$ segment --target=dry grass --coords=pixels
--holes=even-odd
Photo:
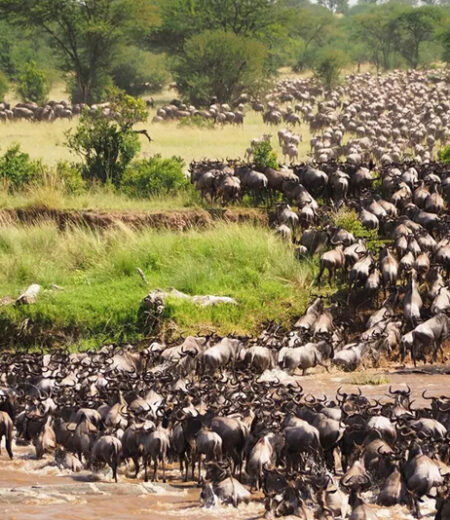
[[[382,375],[371,375],[360,373],[345,381],[345,384],[358,385],[363,385],[376,386],[380,385],[389,384],[391,380],[387,377]]]
[[[211,158],[242,157],[252,138],[260,136],[265,133],[269,133],[273,135],[272,143],[281,156],[281,150],[278,146],[277,130],[285,125],[270,127],[262,123],[262,116],[252,111],[248,112],[243,127],[230,126],[210,128],[182,127],[175,121],[160,123],[151,123],[155,110],[150,110],[149,119],[141,128],[146,128],[154,140],[151,144],[143,136],[141,140],[142,147],[141,156],[145,158],[157,153],[166,157],[175,155],[183,158],[187,164],[194,159]],[[51,123],[31,123],[27,121],[14,121],[0,124],[0,141],[2,151],[14,143],[20,144],[21,148],[33,158],[37,159],[42,158],[47,164],[54,164],[60,160],[77,160],[76,156],[72,155],[65,145],[66,140],[65,133],[77,125],[77,117],[71,121],[63,120],[57,120]],[[299,156],[300,160],[306,159],[309,148],[310,133],[306,124],[294,131],[300,131],[303,137]]]

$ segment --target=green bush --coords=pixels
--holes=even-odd
[[[183,172],[183,160],[177,157],[167,158],[163,158],[159,155],[155,155],[152,158],[133,162],[127,169],[124,174],[121,187],[124,192],[130,196],[135,197],[149,197],[176,193],[181,190],[190,188],[190,183]]]
[[[221,30],[214,30],[200,33],[188,39],[184,46],[183,52],[174,65],[174,76],[181,94],[196,105],[209,105],[213,97],[217,98],[218,102],[222,103],[235,101],[244,92],[256,96],[267,84],[267,80],[270,75],[269,70],[269,54],[266,47],[259,41],[229,32]]]
[[[33,61],[29,61],[24,67],[22,72],[19,76],[18,81],[18,92],[24,101],[32,101],[42,106],[45,102],[50,89],[45,72],[37,67],[37,64]]]
[[[450,164],[450,145],[449,145],[440,150],[439,153],[439,159],[445,164]]]
[[[351,233],[357,238],[363,238],[371,240],[375,240],[378,235],[376,230],[369,230],[364,227],[359,219],[357,214],[355,210],[352,210],[344,206],[334,217],[334,224],[339,227],[342,228]]]
[[[5,74],[0,70],[0,103],[4,98],[9,89],[9,83]]]
[[[11,193],[19,190],[42,176],[43,169],[40,162],[31,160],[28,154],[21,152],[18,144],[10,146],[4,155],[0,157],[0,179],[7,185],[9,190]]]
[[[105,118],[102,114],[100,109],[94,114],[84,111],[74,132],[70,131],[66,134],[68,138],[67,144],[70,149],[81,157],[84,161],[82,169],[83,177],[89,181],[112,185],[116,188],[120,186],[123,173],[140,149],[138,134],[133,129],[134,124],[145,121],[148,115],[144,102],[129,95],[122,91],[116,89],[110,92],[110,102],[112,118]]]
[[[254,146],[254,162],[257,169],[262,170],[267,167],[275,169],[278,169],[279,166],[276,152],[274,151],[270,142],[262,141]]]
[[[72,164],[66,161],[61,161],[57,163],[55,172],[58,180],[62,183],[66,192],[70,194],[79,194],[85,190],[86,184],[82,177],[82,173],[80,167],[74,164]]]
[[[214,119],[208,119],[199,115],[194,115],[192,116],[184,117],[180,119],[177,126],[181,128],[185,127],[189,127],[204,128],[213,129],[215,125]]]
[[[166,67],[167,59],[165,55],[156,55],[142,50],[136,47],[124,47],[116,57],[114,66],[112,72],[112,77],[116,86],[122,89],[132,95],[140,95],[146,92],[157,92],[163,89],[169,80],[169,74]]]
[[[333,48],[325,48],[319,52],[316,60],[315,71],[315,77],[320,80],[326,89],[330,90],[338,84],[340,79],[340,75],[342,70],[348,62],[348,56],[342,50]]]

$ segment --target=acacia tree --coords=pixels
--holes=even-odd
[[[375,6],[365,12],[355,16],[353,34],[354,40],[364,42],[367,46],[371,60],[376,66],[378,71],[381,65],[386,70],[390,68],[392,55],[396,49],[398,42],[398,32],[396,22],[399,11],[401,8],[397,5]]]
[[[72,101],[89,103],[101,99],[106,87],[110,82],[110,71],[114,54],[120,44],[130,38],[132,24],[137,33],[142,24],[147,24],[154,14],[148,7],[147,3],[139,0],[0,0],[0,16],[7,16],[12,21],[22,26],[34,27],[42,30],[47,35],[59,58],[59,64],[62,69],[73,74]]]
[[[396,20],[396,26],[399,32],[399,51],[413,69],[417,68],[419,61],[420,46],[423,42],[432,40],[436,31],[438,23],[442,14],[439,8],[428,6],[417,8],[410,8],[398,16]]]

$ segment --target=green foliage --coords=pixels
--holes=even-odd
[[[175,157],[166,159],[156,154],[153,158],[133,162],[127,169],[124,174],[121,185],[121,189],[128,195],[138,198],[159,196],[176,194],[179,190],[184,190],[191,186],[189,181],[183,173],[183,160]]]
[[[271,0],[198,0],[194,2],[187,0],[159,0],[161,23],[156,24],[150,37],[156,43],[172,52],[178,54],[182,51],[187,40],[200,33],[207,30],[221,30],[241,36],[255,38],[268,44],[272,43],[274,38],[282,31],[280,19],[280,8]]]
[[[274,151],[270,142],[263,141],[256,144],[254,148],[254,160],[255,166],[258,170],[262,170],[267,167],[275,169],[278,169],[279,166],[278,159],[276,152]]]
[[[57,163],[55,170],[55,174],[58,180],[62,185],[66,193],[70,194],[77,195],[83,192],[86,188],[86,184],[83,179],[81,170],[78,165],[72,164],[66,161],[61,161]]]
[[[326,89],[330,90],[336,86],[339,83],[342,70],[348,62],[348,57],[341,49],[327,48],[321,50],[317,58],[315,69],[315,77],[320,80]]]
[[[401,54],[412,68],[417,68],[419,61],[420,46],[424,42],[432,39],[436,30],[437,24],[442,16],[442,10],[433,6],[423,6],[425,7],[410,8],[400,13],[395,22],[399,36],[399,49]]]
[[[36,180],[42,175],[42,167],[40,163],[30,159],[29,155],[20,151],[19,145],[13,145],[7,150],[3,156],[0,156],[0,179],[7,187],[10,193],[12,193],[23,188],[27,185]]]
[[[50,88],[45,72],[39,68],[35,61],[29,61],[24,67],[18,79],[18,85],[17,90],[21,97],[25,101],[31,101],[36,103],[39,105],[43,105],[46,101]]]
[[[441,34],[441,39],[443,46],[443,53],[442,57],[444,61],[448,64],[450,64],[450,24]]]
[[[158,55],[147,52],[133,46],[123,48],[115,55],[115,63],[112,72],[112,77],[116,86],[134,96],[143,94],[145,92],[156,92],[162,90],[169,80],[169,74],[166,66],[167,58],[165,55]]]
[[[335,225],[346,230],[351,233],[357,238],[364,238],[370,240],[376,240],[378,234],[376,230],[369,230],[364,227],[359,219],[357,214],[355,210],[352,210],[346,207],[342,207],[335,215],[333,219]]]
[[[439,159],[445,164],[450,164],[450,145],[447,145],[447,146],[440,150],[439,153]]]
[[[202,116],[197,114],[189,117],[184,117],[179,120],[178,125],[180,128],[187,127],[205,128],[209,129],[213,129],[215,125],[214,119],[202,117]]]
[[[174,74],[181,94],[195,104],[208,105],[215,96],[220,103],[234,101],[244,92],[256,95],[266,85],[268,74],[267,66],[268,62],[268,52],[264,45],[258,41],[221,30],[204,32],[189,39],[186,43],[182,54],[174,67]]]
[[[149,3],[138,0],[88,0],[81,2],[77,0],[30,0],[26,2],[22,0],[0,0],[0,17],[6,16],[19,27],[39,29],[46,36],[56,52],[60,68],[73,76],[72,91],[73,101],[90,103],[102,100],[107,88],[111,83],[111,70],[116,52],[126,41],[133,40],[136,35],[142,35],[143,28],[154,19],[156,11]]]
[[[0,70],[0,103],[4,98],[9,89],[9,83],[7,78],[5,74]]]
[[[0,227],[0,296],[16,296],[31,283],[39,283],[45,289],[34,306],[0,306],[1,346],[5,346],[21,330],[21,343],[50,345],[64,337],[67,342],[85,341],[97,346],[113,341],[129,341],[143,338],[137,320],[140,301],[151,289],[172,287],[189,294],[210,294],[231,296],[239,302],[238,306],[228,305],[203,307],[177,299],[169,299],[165,315],[167,326],[176,327],[180,333],[195,333],[206,328],[216,329],[220,333],[256,333],[263,322],[274,319],[287,327],[292,318],[302,314],[307,303],[313,274],[310,262],[297,262],[289,246],[277,239],[269,230],[248,225],[218,225],[206,231],[191,230],[186,232],[120,229],[97,231],[86,228],[69,228],[61,232],[56,224],[44,223],[27,227]],[[148,286],[144,285],[137,273],[138,266],[143,270],[149,282]],[[51,290],[52,283],[64,287],[64,291]]]
[[[116,90],[111,93],[111,104],[112,118],[104,118],[100,108],[93,116],[86,110],[82,115],[75,131],[67,134],[68,139],[67,143],[69,148],[84,159],[83,170],[83,177],[89,181],[97,181],[103,184],[110,184],[116,187],[120,186],[122,176],[126,168],[140,149],[138,136],[132,128],[138,122],[145,121],[147,114],[143,101],[134,98],[122,92]]]

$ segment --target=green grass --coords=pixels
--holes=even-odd
[[[253,138],[268,133],[273,136],[272,143],[282,161],[281,150],[278,145],[277,130],[287,126],[283,123],[278,126],[268,126],[263,123],[261,114],[248,110],[243,127],[227,125],[222,127],[217,125],[212,129],[178,125],[178,121],[169,121],[161,123],[151,123],[157,109],[153,109],[149,112],[148,121],[135,128],[146,128],[154,141],[150,143],[142,135],[140,157],[145,158],[158,153],[165,157],[180,156],[185,160],[186,168],[193,159],[200,160],[205,158],[218,159],[243,157]],[[0,124],[0,151],[5,150],[14,143],[18,143],[23,151],[28,153],[33,159],[43,159],[44,163],[54,165],[60,160],[79,161],[78,157],[71,154],[65,145],[66,140],[65,133],[69,130],[75,128],[79,120],[75,116],[72,121],[64,120],[56,120],[50,123],[31,123],[27,121],[12,121]],[[310,134],[308,126],[303,124],[301,128],[297,127],[294,131],[302,133],[303,139],[299,151],[299,161],[306,160],[309,150]],[[177,94],[173,93],[164,101],[169,101]]]
[[[54,224],[43,223],[30,227],[0,227],[0,296],[17,297],[30,283],[39,283],[43,288],[36,305],[18,307],[10,306],[0,307],[1,346],[40,344],[76,343],[80,346],[96,346],[109,342],[139,340],[142,336],[137,320],[140,301],[150,289],[172,287],[189,294],[214,294],[234,297],[240,305],[203,308],[184,301],[170,300],[165,311],[164,329],[186,334],[213,329],[220,333],[255,333],[263,322],[273,319],[285,325],[303,312],[307,303],[314,269],[308,262],[300,263],[293,258],[292,250],[280,241],[268,230],[247,225],[219,225],[206,231],[191,230],[185,233],[146,230],[138,232],[125,228],[100,232],[77,228],[60,232]],[[147,288],[137,274],[137,267],[143,268],[149,283]],[[52,283],[64,290],[51,289]]]
[[[368,375],[361,373],[363,374],[358,374],[349,379],[345,381],[345,384],[360,385],[372,385],[374,386],[388,384],[390,383],[390,379],[384,376],[380,375]]]
[[[173,195],[155,196],[150,199],[140,198],[132,198],[122,193],[113,191],[109,189],[100,187],[94,187],[76,195],[67,194],[61,186],[48,184],[32,185],[23,191],[12,194],[0,185],[0,209],[12,209],[37,207],[41,208],[82,210],[93,209],[101,211],[115,210],[120,211],[152,211],[181,210],[185,208],[201,208],[205,206],[200,197],[199,193],[193,189],[179,192]]]

